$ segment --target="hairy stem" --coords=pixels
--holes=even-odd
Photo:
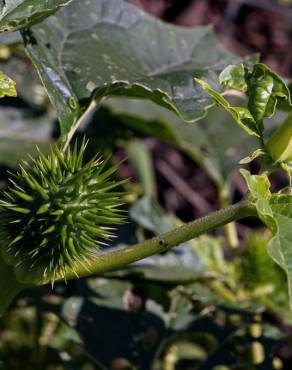
[[[186,224],[168,232],[134,245],[121,249],[100,255],[95,259],[91,261],[89,269],[87,269],[82,266],[77,266],[76,271],[79,277],[83,277],[101,273],[110,270],[141,260],[152,255],[167,251],[172,248],[196,237],[202,234],[234,221],[250,216],[257,216],[255,205],[249,201],[243,201],[236,204],[212,213],[206,216]],[[71,270],[65,275],[69,279],[77,277]]]
[[[172,248],[196,237],[202,234],[234,221],[250,216],[256,216],[257,214],[255,205],[249,201],[243,201],[236,204],[212,213],[206,216],[172,230],[168,232],[147,240],[141,243],[103,254],[92,260],[88,269],[82,265],[76,266],[75,271],[79,277],[85,277],[101,273],[127,265],[155,254],[167,251]],[[28,272],[26,281],[19,282],[15,276],[12,268],[7,265],[0,259],[0,316],[2,316],[9,305],[20,291],[31,285],[42,285],[50,282],[46,280],[38,281],[31,279]],[[66,279],[71,279],[76,278],[76,274],[71,270],[67,270]],[[64,280],[60,276],[58,280]]]

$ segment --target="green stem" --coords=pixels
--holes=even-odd
[[[125,145],[125,148],[128,155],[129,159],[138,178],[143,187],[143,193],[146,194],[155,199],[157,198],[157,193],[155,177],[154,168],[150,150],[149,150],[144,141],[140,140],[132,140]]]
[[[19,292],[26,287],[26,286],[18,282],[16,279],[12,268],[6,264],[0,258],[0,317],[3,315],[8,307]]]
[[[63,149],[64,153],[66,151],[70,143],[70,142],[74,135],[76,131],[88,118],[92,112],[96,109],[97,105],[96,101],[92,100],[90,104],[86,110],[81,116],[70,129],[66,135],[64,144]],[[62,137],[61,140],[63,139]]]
[[[101,273],[127,265],[153,255],[167,251],[172,248],[179,245],[200,235],[237,220],[250,216],[256,216],[256,209],[253,203],[249,201],[243,201],[236,204],[212,213],[206,216],[186,224],[168,232],[134,245],[103,254],[92,260],[88,269],[82,266],[77,266],[76,271],[79,277],[84,277]],[[70,269],[65,276],[69,279],[77,277]]]

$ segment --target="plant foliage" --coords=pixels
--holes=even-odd
[[[218,43],[210,27],[199,27],[195,29],[178,28],[161,22],[143,13],[127,2],[120,0],[89,0],[85,8],[81,2],[74,0],[68,6],[46,21],[28,31],[23,32],[26,48],[41,76],[52,102],[57,109],[61,125],[61,130],[64,135],[72,129],[92,99],[99,101],[111,95],[123,95],[150,99],[156,103],[174,111],[188,121],[196,121],[204,115],[206,108],[210,106],[210,100],[193,82],[193,76],[206,79],[212,83],[216,82],[219,73],[227,64],[240,62],[237,57],[225,51]]]
[[[160,22],[124,0],[48,1],[6,0],[0,6],[0,38],[0,84],[0,112],[0,164],[12,167],[8,177],[0,166],[2,194],[0,204],[0,316],[11,305],[0,325],[0,370],[31,369],[57,370],[104,369],[176,370],[183,369],[273,369],[282,367],[278,348],[290,340],[292,282],[291,225],[291,166],[292,150],[290,89],[283,79],[253,56],[245,60],[223,50],[209,27],[183,28]],[[152,159],[150,148],[156,141],[143,139],[159,139],[189,158],[175,156],[165,177],[177,190],[182,198],[203,215],[213,208],[213,202],[225,209],[185,225],[178,215],[164,212],[157,200],[164,199],[158,179],[164,174]],[[190,161],[207,173],[215,186],[210,185],[215,196],[201,205],[190,178],[187,182],[171,168],[179,162]],[[290,177],[279,191],[272,193],[269,175],[284,169]],[[231,207],[235,186],[243,193],[241,179],[236,174],[242,164],[248,168],[240,170],[248,189],[243,201]],[[271,231],[252,221],[240,226],[240,239],[233,221],[249,215],[257,216]],[[224,229],[193,239],[191,227],[198,228],[198,234],[210,232],[216,226],[226,225]],[[123,172],[134,176],[135,182],[115,179]],[[128,154],[128,161],[120,171],[119,158]],[[92,277],[66,282],[79,275]],[[152,256],[142,260],[141,249],[144,257],[151,249]],[[28,151],[31,155],[27,161],[20,162]],[[125,197],[132,203],[122,207]],[[176,200],[171,189],[168,198]],[[133,264],[125,265],[131,255]],[[75,134],[75,146],[69,144]],[[81,138],[89,137],[88,146]],[[284,108],[288,116],[278,111]],[[124,213],[126,208],[128,212],[126,223]],[[11,302],[21,290],[20,297]],[[249,166],[256,159],[257,166]],[[51,281],[53,288],[46,286]]]

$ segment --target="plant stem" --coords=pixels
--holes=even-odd
[[[83,114],[71,128],[69,132],[68,132],[66,136],[66,140],[63,147],[63,148],[64,153],[67,149],[70,143],[70,142],[79,126],[85,122],[97,106],[96,102],[93,99],[90,104],[86,110]]]
[[[132,166],[143,188],[143,193],[157,200],[157,193],[155,177],[154,168],[151,153],[144,141],[135,139],[126,143],[125,149]]]
[[[234,221],[250,216],[257,216],[255,205],[249,201],[243,201],[236,204],[212,213],[206,216],[193,221],[168,232],[134,245],[121,249],[107,253],[102,254],[91,261],[88,269],[82,266],[76,267],[76,271],[79,277],[84,277],[101,273],[141,260],[152,255],[164,252],[174,247],[205,233]],[[75,278],[77,276],[69,269],[66,278],[69,279]]]
[[[0,317],[4,314],[7,308],[19,292],[26,287],[26,285],[19,283],[16,279],[12,268],[6,264],[0,258]]]

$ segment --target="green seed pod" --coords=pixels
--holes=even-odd
[[[25,162],[20,168],[19,172],[10,179],[11,184],[0,203],[1,208],[0,217],[1,256],[6,263],[14,267],[14,272],[20,282],[42,283],[60,278],[66,279],[66,272],[73,271],[77,277],[78,265],[88,266],[88,262],[96,253],[99,248],[114,237],[113,230],[109,225],[122,223],[124,219],[122,212],[119,208],[123,194],[114,190],[123,182],[119,182],[111,180],[112,174],[117,170],[117,165],[105,169],[107,162],[96,156],[84,165],[83,158],[86,145],[84,141],[78,151],[76,143],[73,150],[69,148],[64,153],[56,146],[52,148],[48,157],[39,152],[39,157],[29,164]]]
[[[273,134],[268,141],[266,145],[267,150],[274,162],[285,162],[287,163],[292,161],[292,115],[289,115],[284,122]]]

